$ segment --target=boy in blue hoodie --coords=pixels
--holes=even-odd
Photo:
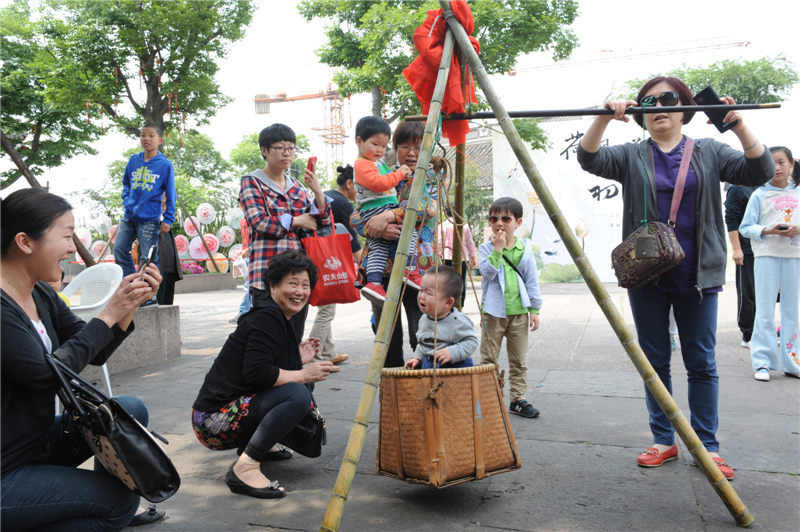
[[[176,196],[173,164],[157,149],[163,141],[161,128],[148,123],[141,129],[140,143],[145,151],[131,156],[124,173],[122,197],[125,211],[117,231],[114,253],[115,261],[122,269],[125,276],[136,271],[131,255],[132,244],[138,237],[139,243],[139,259],[140,263],[145,261],[151,246],[156,247],[152,262],[158,267],[158,257],[157,250],[159,234],[169,231],[174,220]],[[158,307],[157,299],[153,298],[140,306],[144,307]],[[162,195],[166,195],[166,210],[162,212]]]

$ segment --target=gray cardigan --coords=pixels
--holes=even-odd
[[[697,290],[721,286],[725,283],[726,247],[726,234],[721,200],[720,182],[725,181],[735,185],[760,186],[775,175],[775,165],[768,148],[759,158],[746,158],[743,152],[710,138],[696,139],[691,161],[691,165],[697,175],[698,187],[696,198]],[[600,148],[599,152],[591,153],[578,146],[577,157],[582,169],[595,175],[620,182],[623,188],[623,214],[622,235],[623,239],[635,231],[644,217],[644,190],[642,166],[642,146],[640,142]],[[658,220],[653,149],[652,144],[647,145],[647,203],[648,219]]]

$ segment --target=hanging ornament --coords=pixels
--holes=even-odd
[[[118,116],[118,103],[116,99],[114,101],[114,119],[116,123]]]
[[[172,118],[172,105],[171,103],[173,94],[171,93],[167,93],[168,101],[168,106],[170,114],[170,118]]]
[[[91,104],[88,100],[85,105],[85,106],[87,110],[87,124],[91,124],[90,117],[90,110]]]
[[[114,69],[115,82],[118,86],[118,68],[115,64]]]
[[[183,132],[184,136],[186,135],[186,121],[185,112],[182,113]]]
[[[158,57],[156,60],[158,67],[158,85],[159,89],[161,88],[161,84],[162,70],[161,66],[162,62]]]

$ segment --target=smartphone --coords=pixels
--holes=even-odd
[[[711,86],[707,86],[706,88],[694,96],[694,100],[697,105],[718,105],[722,106],[726,105],[722,103],[719,96]],[[723,121],[728,112],[725,109],[720,111],[706,112],[707,117],[711,120],[719,132],[723,133],[738,124],[738,119],[730,123],[724,123]]]
[[[784,231],[789,229],[789,226],[785,225],[779,225],[778,228],[779,230]]]
[[[156,244],[150,247],[146,260],[143,264],[139,270],[140,275],[140,279],[142,279],[145,273],[145,269],[149,266],[153,259],[156,251]]]
[[[311,171],[314,171],[317,161],[317,156],[313,156],[308,159],[308,162],[307,169]]]

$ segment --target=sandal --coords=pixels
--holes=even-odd
[[[157,510],[155,504],[150,504],[147,509],[143,513],[134,516],[130,523],[126,526],[133,527],[147,525],[154,523],[164,518],[166,512]]]

